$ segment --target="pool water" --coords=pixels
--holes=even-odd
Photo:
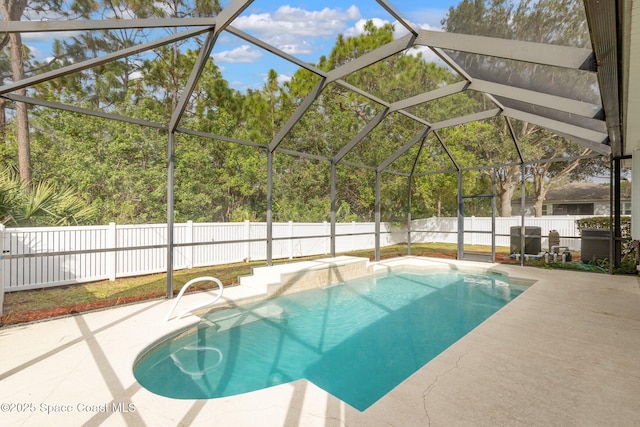
[[[501,275],[441,271],[432,273],[393,273],[359,279],[331,287],[297,293],[257,304],[211,313],[193,333],[168,340],[145,355],[135,366],[134,375],[143,386],[153,392],[167,397],[187,399],[204,399],[235,395],[304,378],[361,411],[367,408],[405,379],[521,293],[522,288],[515,288]]]

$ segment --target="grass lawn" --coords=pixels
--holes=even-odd
[[[166,294],[166,272],[152,275],[118,279],[114,281],[102,281],[82,284],[6,293],[3,314],[0,318],[0,326],[11,325],[66,315],[139,301],[157,298],[164,298]],[[226,287],[237,284],[238,277],[250,274],[252,267],[265,266],[264,260],[255,262],[230,264],[174,271],[174,294],[178,292],[184,283],[194,278],[202,276],[214,276],[221,280]],[[456,258],[457,244],[432,243],[434,244],[412,244],[412,255],[429,256],[445,258]],[[386,258],[407,255],[407,244],[381,248],[381,258]],[[339,254],[372,258],[375,250],[370,249]],[[500,260],[508,259],[508,247],[499,247],[495,249]],[[470,247],[473,251],[489,253],[491,248],[484,246]],[[298,258],[293,261],[307,260],[327,257],[322,255],[314,257]],[[193,291],[206,289],[207,284],[193,286]],[[286,260],[274,260],[274,264],[292,261]]]

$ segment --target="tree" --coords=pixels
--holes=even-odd
[[[32,167],[29,140],[29,134],[28,113],[26,104],[17,101],[15,106],[16,110],[16,115],[18,151],[18,158],[19,172],[21,181],[25,183],[27,191],[30,187]],[[8,43],[10,47],[10,58],[13,81],[19,81],[25,78],[23,47],[21,36],[19,33],[10,33],[5,35],[0,43],[0,49],[3,49]],[[0,12],[3,21],[19,21],[28,5],[27,0],[2,0],[0,3]],[[26,95],[26,89],[24,88],[15,91],[19,95]]]
[[[59,226],[84,224],[91,221],[95,214],[94,209],[75,194],[71,188],[59,187],[49,181],[40,181],[33,184],[32,188],[27,189],[26,185],[16,174],[13,169],[6,167],[0,173],[0,224],[12,226]]]
[[[339,153],[361,129],[382,111],[382,107],[374,102],[337,84],[329,84],[283,142],[289,148],[331,158]],[[398,149],[409,142],[425,127],[397,112],[386,116],[383,121],[341,160],[345,165],[338,168],[338,198],[348,204],[349,215],[355,215],[364,220],[372,220],[375,212],[375,173],[352,165],[378,166]],[[390,102],[450,83],[453,76],[443,68],[425,63],[421,56],[409,51],[392,56],[343,78],[349,83]],[[365,25],[365,32],[357,37],[338,37],[336,44],[328,58],[321,58],[318,67],[326,71],[336,68],[393,40],[393,26],[388,24],[378,28],[371,21]],[[406,179],[385,178],[382,182],[382,190],[386,196],[382,209],[385,213],[385,218],[395,220],[406,217],[407,205],[401,201],[406,200]],[[289,85],[291,93],[307,93],[312,83],[296,74]],[[394,161],[391,169],[407,171],[414,160],[407,156]],[[415,108],[414,114],[427,116],[430,111],[427,105]],[[306,77],[308,72],[301,70],[300,75]],[[438,112],[431,111],[435,118]]]
[[[452,32],[581,47],[590,47],[590,41],[582,3],[577,0],[524,0],[517,5],[507,0],[464,0],[455,7],[451,7],[442,22],[444,29]],[[597,99],[598,95],[594,91],[592,82],[567,70],[560,72],[549,67],[526,64],[452,51],[451,56],[475,77],[581,100]],[[526,159],[547,159],[555,157],[572,157],[592,153],[571,142],[531,124],[516,122],[514,126],[516,137]],[[548,188],[567,176],[582,177],[593,171],[593,163],[568,162],[563,164],[538,163],[531,165],[536,192],[536,216],[541,215],[541,206]],[[509,166],[496,169],[495,176],[497,183],[498,194],[501,198],[501,215],[508,217],[511,213],[510,201],[520,179],[520,166]],[[503,124],[496,135],[504,146],[514,143]],[[545,114],[561,114],[548,110]]]

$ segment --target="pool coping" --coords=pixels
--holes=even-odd
[[[637,276],[611,276],[585,272],[556,270],[417,257],[403,257],[374,264],[377,269],[392,269],[402,262],[426,266],[435,263],[445,268],[490,268],[513,277],[522,277],[537,281],[530,288],[362,413],[303,379],[239,396],[208,400],[181,400],[165,398],[146,391],[134,379],[131,369],[137,356],[154,337],[165,332],[159,321],[167,312],[172,301],[152,301],[33,324],[0,329],[0,348],[5,349],[0,374],[0,402],[14,405],[3,409],[0,425],[84,424],[91,425],[207,425],[252,426],[259,422],[260,426],[392,425],[640,425],[640,412],[634,399],[640,391],[640,370],[635,356],[640,350],[640,293]],[[187,295],[188,305],[200,296]]]

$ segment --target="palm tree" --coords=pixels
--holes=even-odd
[[[88,222],[96,215],[93,207],[88,205],[69,188],[59,188],[47,180],[27,184],[21,181],[16,171],[10,167],[5,167],[0,173],[0,223],[4,225],[17,226],[55,226],[74,225]]]

